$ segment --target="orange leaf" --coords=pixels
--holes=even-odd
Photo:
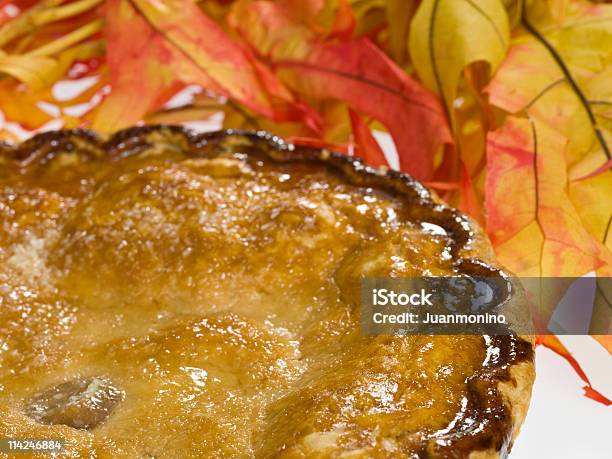
[[[349,110],[349,114],[354,135],[355,143],[357,147],[355,155],[363,159],[368,164],[375,167],[383,166],[388,167],[388,163],[380,146],[374,137],[370,128],[356,112],[352,110]]]
[[[608,398],[593,388],[587,376],[577,361],[559,339],[553,335],[538,335],[536,338],[536,344],[545,346],[564,358],[573,368],[578,375],[586,384],[583,388],[585,392],[585,396],[601,403],[607,406],[611,405],[612,403]]]
[[[183,84],[194,83],[199,84],[216,93],[236,100],[255,112],[274,119],[298,118],[305,116],[304,107],[295,107],[294,112],[286,107],[294,102],[291,95],[264,67],[255,65],[251,54],[228,37],[222,29],[208,17],[190,0],[173,0],[161,3],[142,0],[108,0],[106,37],[108,44],[108,61],[111,72],[110,78],[113,91],[103,104],[94,122],[94,127],[103,130],[113,130],[140,120],[145,114],[164,101],[159,98],[179,83]],[[284,110],[277,110],[277,105],[281,105]]]
[[[39,108],[35,105],[40,101],[40,94],[28,90],[18,81],[11,79],[2,79],[0,82],[0,100],[2,100],[2,111],[7,120],[19,123],[26,129],[31,130],[38,129],[53,118]]]
[[[500,258],[516,270],[527,270],[541,257],[539,269],[531,270],[542,275],[558,275],[577,276],[596,270],[598,277],[609,276],[612,256],[610,240],[606,243],[612,209],[609,197],[612,186],[609,176],[611,134],[607,106],[610,95],[611,60],[607,59],[612,41],[610,25],[612,6],[566,0],[562,9],[550,7],[549,2],[526,2],[522,4],[521,27],[515,29],[507,58],[499,69],[488,90],[491,103],[507,112],[533,120],[532,138],[538,133],[539,141],[529,142],[525,119],[521,128],[514,117],[501,128],[508,135],[496,134],[489,137],[489,157],[494,163],[488,165],[487,204],[491,232]],[[609,321],[609,302],[595,302],[592,319],[598,330]],[[589,397],[610,404],[588,385],[584,392]],[[610,351],[610,340],[599,336],[599,341]],[[573,365],[585,381],[587,377]]]
[[[527,276],[580,276],[610,262],[610,252],[585,229],[567,193],[567,173],[565,167],[565,150],[567,141],[544,123],[508,116],[500,130],[490,133],[488,137],[486,193],[487,227],[500,261],[517,274]]]
[[[314,16],[319,18],[322,13],[331,14],[324,7],[316,8],[321,2],[306,2],[310,9],[306,19],[295,16],[287,6],[288,2],[255,1],[243,0],[237,3],[228,21],[276,72],[277,76],[296,92],[302,94],[309,100],[319,101],[327,99],[341,100],[354,110],[376,119],[387,127],[397,146],[401,169],[421,179],[430,179],[433,174],[433,158],[437,150],[445,143],[452,142],[442,107],[438,99],[410,77],[379,49],[366,38],[354,39],[342,33],[340,38],[330,39],[330,29],[317,30],[307,18]],[[325,16],[323,23],[335,23],[334,17]],[[335,11],[335,15],[346,14],[340,5]]]
[[[546,2],[529,2],[522,14],[522,27],[515,31],[511,48],[505,61],[498,71],[489,88],[490,98],[492,104],[514,114],[525,111],[533,118],[545,123],[568,139],[566,162],[570,166],[569,175],[570,179],[592,175],[593,171],[600,169],[605,162],[612,160],[612,133],[605,112],[598,112],[599,103],[609,100],[612,94],[609,83],[612,76],[612,64],[608,58],[612,40],[612,5],[592,5],[587,2],[567,0],[563,16],[555,17],[556,9],[548,6]]]

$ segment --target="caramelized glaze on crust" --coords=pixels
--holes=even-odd
[[[421,184],[399,173],[371,169],[352,159],[326,151],[295,147],[264,133],[224,132],[196,135],[175,127],[145,127],[124,131],[104,142],[88,131],[64,131],[39,135],[19,146],[4,146],[0,159],[0,437],[67,439],[66,455],[106,457],[406,457],[494,455],[508,451],[526,410],[533,378],[532,343],[518,337],[457,336],[361,337],[359,330],[358,291],[362,276],[449,275],[461,272],[496,273],[487,241],[466,217],[438,202]]]

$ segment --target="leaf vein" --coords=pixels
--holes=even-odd
[[[463,0],[467,3],[473,8],[482,16],[484,17],[487,22],[488,22],[495,32],[499,41],[499,43],[502,49],[505,49],[506,45],[505,41],[501,32],[498,28],[495,23],[489,15],[481,8],[471,0]]]
[[[549,84],[545,87],[530,101],[525,105],[525,110],[529,108],[534,104],[549,91],[565,81],[565,77],[562,77],[557,80]]]
[[[598,125],[595,117],[588,101],[572,75],[563,59],[548,40],[530,23],[527,17],[527,9],[525,4],[525,0],[523,0],[522,22],[528,32],[532,34],[546,49],[564,74],[566,80],[570,85],[579,99],[588,116],[598,140],[608,159],[612,159],[612,155],[603,135]]]
[[[297,67],[303,67],[314,71],[336,75],[349,79],[361,82],[370,85],[399,97],[406,102],[414,105],[420,108],[435,114],[439,114],[438,110],[415,99],[409,97],[399,90],[386,85],[374,80],[350,73],[335,69],[325,68],[311,63],[288,60],[283,60],[273,63],[277,67],[286,67],[290,66]]]
[[[448,107],[443,89],[442,83],[436,61],[434,41],[435,37],[435,26],[439,3],[440,0],[434,0],[430,20],[428,38],[428,47],[430,62],[431,60],[432,70],[438,91],[442,100],[445,113],[448,119],[451,119],[449,107]]]

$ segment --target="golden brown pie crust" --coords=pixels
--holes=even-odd
[[[293,146],[270,134],[235,131],[196,134],[172,125],[130,128],[104,140],[88,130],[60,131],[38,135],[20,145],[0,147],[0,438],[66,438],[68,454],[108,457],[495,457],[508,453],[526,415],[534,376],[532,338],[509,336],[362,337],[359,333],[358,282],[364,275],[500,274],[487,237],[468,217],[448,207],[417,181],[399,172],[373,169],[352,158],[324,150]],[[519,292],[510,300],[519,304],[524,301]]]

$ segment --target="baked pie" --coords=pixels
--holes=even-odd
[[[527,411],[534,374],[532,343],[522,336],[362,336],[359,318],[359,282],[364,276],[439,276],[460,273],[499,273],[487,238],[467,217],[443,204],[422,185],[404,174],[371,168],[350,157],[323,150],[294,146],[266,133],[229,131],[197,135],[176,126],[136,127],[102,140],[92,132],[80,130],[43,133],[19,145],[0,148],[0,438],[63,439],[65,457],[342,458],[495,457],[508,453]]]

